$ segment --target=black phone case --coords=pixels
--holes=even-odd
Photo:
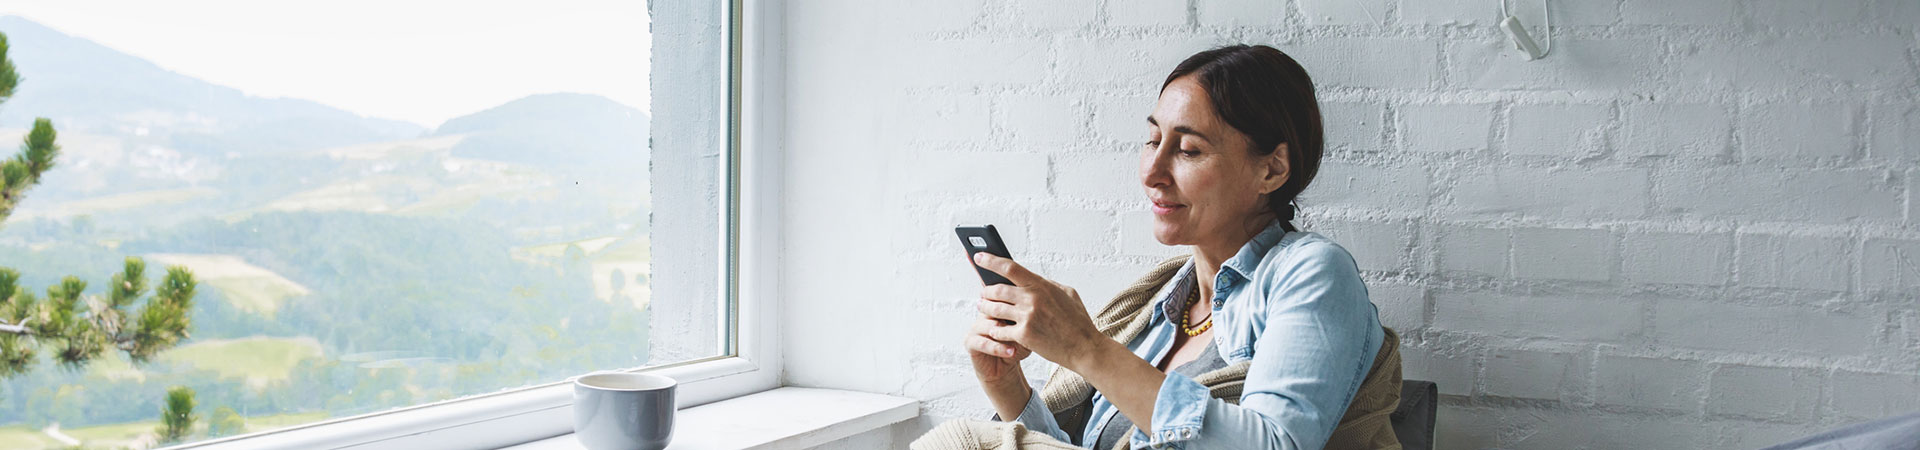
[[[973,254],[982,251],[1005,258],[1011,258],[1010,254],[1002,239],[992,224],[983,226],[956,226],[955,231],[968,254],[968,260],[971,265]],[[980,277],[985,285],[1005,284],[1010,285],[1015,284],[998,274],[973,264]],[[972,241],[972,237],[980,237],[985,246],[975,245]]]

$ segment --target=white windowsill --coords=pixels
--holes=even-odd
[[[861,392],[825,389],[786,387],[681,410],[676,418],[670,450],[801,449],[823,444],[908,420],[918,416],[919,402],[913,399]],[[584,448],[571,433],[560,436],[507,447],[503,450],[574,450]]]

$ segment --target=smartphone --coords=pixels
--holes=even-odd
[[[1010,253],[994,226],[989,224],[982,226],[957,226],[955,231],[967,253],[969,263],[973,265],[985,285],[993,285],[997,284],[1014,285],[1011,281],[1000,275],[987,269],[982,268],[972,261],[973,255],[980,252],[985,252],[1005,258],[1011,258]],[[1000,319],[999,322],[1004,325],[1014,325],[1012,321]]]
[[[969,263],[972,264],[973,255],[980,252],[984,252],[1005,258],[1012,258],[1004,242],[993,225],[956,227],[955,231],[967,253]],[[1011,281],[996,273],[973,264],[984,285],[992,285],[999,284],[1014,285]]]

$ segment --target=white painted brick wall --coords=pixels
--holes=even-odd
[[[1810,160],[1848,158],[1854,156],[1854,131],[1849,129],[1856,121],[1848,106],[1834,103],[1803,104],[1799,103],[1769,103],[1749,106],[1743,116],[1740,136],[1743,147],[1743,156],[1749,160],[1774,159],[1801,159]]]
[[[1509,230],[1498,229],[1457,227],[1449,227],[1441,232],[1439,239],[1438,257],[1440,271],[1461,272],[1487,276],[1502,277],[1509,275],[1507,269],[1511,253],[1512,242]]]
[[[1835,412],[1848,418],[1868,419],[1885,417],[1911,411],[1918,395],[1910,392],[1910,387],[1920,383],[1920,377],[1909,374],[1868,373],[1842,370],[1833,372],[1832,395]]]
[[[1813,410],[1819,396],[1821,376],[1810,369],[1737,365],[1723,365],[1711,374],[1707,406],[1707,414],[1774,420],[1804,420]]]
[[[1648,333],[1647,340],[1678,349],[1704,349],[1779,356],[1799,354],[1804,355],[1848,356],[1872,353],[1878,341],[1877,331],[1883,327],[1884,318],[1857,313],[1829,312],[1797,305],[1761,306],[1726,304],[1700,300],[1664,300],[1654,303],[1652,330]]]
[[[1690,25],[1707,26],[1728,24],[1736,20],[1734,0],[1695,0],[1683,1],[1661,0],[1624,0],[1621,10],[1622,22],[1628,24],[1659,25]]]
[[[1520,59],[1497,28],[1498,2],[1472,0],[976,0],[883,2],[822,0],[787,4],[784,258],[781,318],[787,383],[889,393],[925,399],[925,417],[826,448],[899,448],[938,421],[986,412],[959,345],[978,285],[948,230],[957,223],[999,225],[1018,259],[1082,292],[1092,309],[1162,258],[1184,251],[1155,243],[1142,203],[1137,154],[1158,85],[1174,64],[1193,52],[1226,43],[1272,44],[1299,59],[1319,85],[1330,150],[1319,178],[1303,199],[1302,226],[1332,236],[1355,254],[1385,323],[1401,332],[1404,376],[1439,382],[1441,448],[1756,448],[1845,424],[1920,409],[1920,171],[1920,2],[1905,0],[1554,0],[1554,53],[1540,61]],[[1538,31],[1538,2],[1519,0],[1515,10]],[[1048,364],[1028,364],[1037,384]]]
[[[1454,178],[1454,182],[1448,193],[1451,201],[1434,214],[1470,217],[1543,217],[1561,219],[1623,219],[1643,216],[1650,203],[1647,194],[1650,176],[1646,168],[1574,168],[1568,167],[1540,168],[1492,163],[1480,163],[1441,172],[1442,177]]]
[[[1489,25],[1497,22],[1499,18],[1499,3],[1470,0],[1415,0],[1401,2],[1399,13],[1403,23],[1412,24],[1460,26],[1464,25]]]
[[[1527,350],[1508,350],[1489,354],[1485,363],[1485,376],[1486,394],[1492,396],[1556,401],[1569,396],[1566,391],[1572,389],[1584,372],[1576,368],[1576,355],[1560,352],[1547,352]]]
[[[1724,107],[1715,104],[1695,103],[1636,103],[1627,106],[1624,113],[1627,129],[1625,140],[1616,150],[1622,156],[1653,156],[1699,158],[1712,158],[1727,152],[1731,125]],[[1684,127],[1672,126],[1678,123],[1689,124]]]
[[[1485,104],[1417,104],[1401,106],[1400,110],[1398,128],[1406,131],[1401,136],[1400,147],[1405,150],[1420,152],[1457,152],[1487,149],[1493,121],[1491,105]]]
[[[1532,279],[1593,281],[1606,281],[1612,278],[1614,239],[1606,230],[1524,228],[1515,230],[1513,241],[1513,274],[1515,278]]]
[[[1386,16],[1391,0],[1300,0],[1296,4],[1309,25],[1378,25],[1388,18]]]
[[[1183,26],[1188,23],[1188,2],[1184,0],[1108,0],[1106,11],[1109,16],[1108,27],[1146,27]]]
[[[1872,107],[1873,121],[1870,153],[1873,157],[1889,162],[1911,161],[1920,156],[1920,109],[1912,105],[1877,105]]]
[[[1702,365],[1694,361],[1611,355],[1602,355],[1596,364],[1595,379],[1595,403],[1678,413],[1692,413],[1698,409],[1703,397]]]
[[[1623,238],[1623,275],[1628,281],[1649,284],[1667,283],[1673,284],[1722,285],[1728,281],[1732,251],[1731,239],[1724,235],[1708,233],[1675,233],[1654,231],[1629,235]]]
[[[1509,111],[1510,116],[1505,147],[1506,152],[1517,155],[1534,155],[1576,158],[1591,154],[1600,154],[1604,149],[1606,133],[1612,126],[1611,107],[1603,104],[1527,104],[1513,106]]]
[[[1516,296],[1487,293],[1442,292],[1435,295],[1433,327],[1441,330],[1469,334],[1498,336],[1522,339],[1544,337],[1576,342],[1625,342],[1640,332],[1642,309],[1638,301],[1617,298],[1570,296]]]

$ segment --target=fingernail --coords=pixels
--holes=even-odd
[[[1014,352],[1012,349],[1007,349],[1002,351],[1003,355],[1006,356],[1013,356]]]

